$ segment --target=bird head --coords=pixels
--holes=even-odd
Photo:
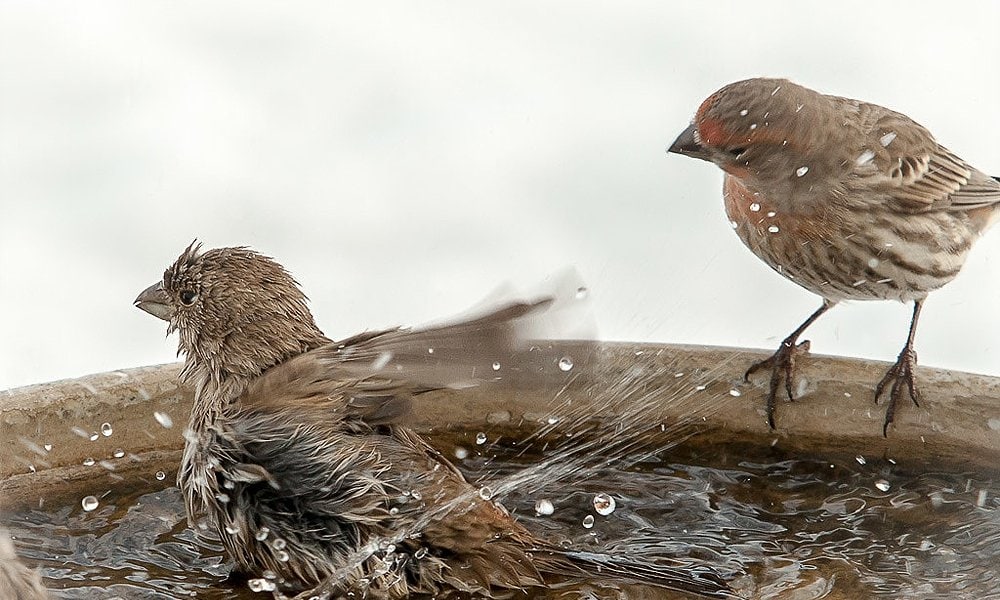
[[[821,148],[835,143],[843,124],[827,125],[836,120],[837,112],[831,109],[831,98],[783,79],[756,78],[729,84],[708,97],[700,106],[691,125],[680,134],[667,151],[712,162],[730,175],[738,178],[752,186],[757,185],[773,190],[782,186],[800,188],[814,185],[818,176],[840,170],[827,167],[829,152],[823,153]]]
[[[283,267],[270,258],[244,247],[220,248],[201,252],[201,245],[195,242],[188,246],[175,262],[165,270],[162,280],[146,288],[135,300],[135,306],[168,322],[168,334],[177,331],[179,335],[179,350],[190,360],[199,360],[230,373],[254,376],[273,365],[325,342],[306,305],[306,298],[295,281]]]

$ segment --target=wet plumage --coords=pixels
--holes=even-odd
[[[38,572],[27,567],[19,561],[10,537],[6,530],[0,528],[0,597],[4,600],[47,600],[49,596],[43,586]]]
[[[360,591],[371,597],[401,598],[415,592],[435,593],[447,589],[484,594],[543,585],[550,575],[578,576],[596,571],[598,561],[553,548],[533,536],[498,504],[480,495],[448,461],[402,424],[412,402],[431,389],[477,385],[497,356],[508,356],[523,337],[531,317],[545,311],[553,300],[514,302],[476,317],[436,327],[369,332],[333,343],[316,326],[296,282],[275,261],[242,247],[201,251],[192,244],[165,273],[162,281],[142,292],[135,305],[169,322],[169,330],[179,332],[179,350],[186,357],[181,379],[196,391],[179,480],[191,519],[207,518],[240,570],[257,577],[269,575],[282,591],[321,590],[337,593]],[[725,585],[711,574],[694,575],[671,567],[647,566],[631,571],[628,562],[600,562],[605,575],[705,594],[725,594]]]
[[[920,309],[928,293],[950,282],[959,272],[974,242],[1000,216],[1000,183],[970,165],[935,140],[928,130],[905,115],[874,104],[819,93],[785,80],[760,78],[728,84],[702,103],[691,126],[680,135],[669,150],[713,162],[725,171],[723,199],[726,211],[739,237],[750,250],[779,273],[824,299],[822,307],[782,342],[774,356],[747,371],[771,370],[767,417],[772,428],[775,397],[782,384],[791,400],[795,356],[809,348],[797,340],[806,327],[841,300],[896,300],[915,303],[909,337],[895,364],[876,387],[876,399],[888,388],[889,400],[883,427],[885,432],[905,391],[916,403],[919,397],[912,377],[917,357],[912,345]]]

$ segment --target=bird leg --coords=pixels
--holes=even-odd
[[[923,300],[915,300],[907,342],[898,356],[896,363],[891,366],[875,388],[875,398],[876,404],[887,386],[891,382],[888,405],[885,415],[883,427],[883,435],[887,438],[887,428],[893,421],[897,403],[902,397],[904,389],[908,393],[915,406],[919,406],[919,394],[914,382],[913,372],[917,364],[917,355],[913,348],[916,327],[922,306]]]
[[[774,414],[777,393],[783,379],[786,393],[790,401],[794,400],[792,385],[794,375],[795,359],[797,355],[808,353],[811,344],[808,340],[798,343],[798,337],[817,319],[837,303],[824,298],[822,306],[809,316],[803,323],[784,339],[774,354],[768,358],[751,365],[744,374],[744,381],[749,382],[750,377],[753,373],[765,369],[771,369],[770,385],[767,400],[767,416],[769,427],[775,430]]]

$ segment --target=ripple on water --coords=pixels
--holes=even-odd
[[[570,547],[713,565],[721,572],[749,576],[758,595],[824,597],[832,589],[857,597],[914,598],[955,597],[979,598],[1000,595],[1000,517],[997,510],[998,486],[988,475],[908,472],[902,467],[870,456],[860,463],[853,454],[834,459],[789,455],[776,448],[743,447],[714,450],[684,446],[660,454],[671,462],[639,461],[626,471],[600,467],[585,478],[560,479],[552,472],[510,492],[502,485],[487,486],[515,515],[537,534]],[[45,511],[33,510],[7,518],[23,557],[40,567],[56,598],[79,598],[95,593],[94,581],[101,581],[101,594],[129,599],[207,598],[228,600],[262,598],[245,587],[224,583],[229,569],[218,544],[196,537],[187,525],[179,492],[150,476],[154,487],[136,495],[120,496],[113,491],[81,489],[74,503],[46,502]],[[503,439],[492,446],[489,462],[470,456],[459,464],[483,488],[487,474],[498,482],[549,455],[503,444]],[[594,520],[596,497],[601,508],[609,491],[617,501],[613,511]],[[93,511],[83,511],[79,499],[91,493],[101,500]],[[559,510],[537,510],[540,497]],[[447,449],[460,442],[456,439],[438,445]]]

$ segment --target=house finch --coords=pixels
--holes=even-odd
[[[186,357],[180,378],[196,390],[178,481],[190,519],[205,514],[240,571],[264,577],[253,581],[276,592],[337,593],[361,592],[364,597],[402,598],[414,592],[435,593],[446,588],[492,597],[493,592],[545,585],[547,576],[579,576],[598,572],[614,580],[648,582],[666,588],[715,597],[727,595],[725,584],[711,573],[696,574],[673,566],[650,565],[562,550],[535,538],[486,493],[470,485],[458,470],[402,423],[412,401],[431,389],[474,385],[495,372],[494,361],[513,353],[536,317],[550,309],[554,298],[512,303],[464,320],[434,327],[367,332],[333,343],[316,326],[296,281],[274,260],[242,247],[201,251],[192,243],[165,272],[162,280],[141,292],[135,306],[169,322],[168,332],[179,332],[179,350]]]
[[[997,220],[1000,182],[973,168],[934,139],[928,130],[906,116],[877,105],[818,93],[785,80],[756,78],[727,85],[702,102],[693,121],[668,150],[713,162],[725,171],[723,195],[726,212],[741,240],[774,270],[823,298],[823,305],[785,339],[771,357],[749,367],[746,378],[758,370],[771,370],[767,409],[768,424],[774,429],[774,403],[781,383],[791,401],[795,356],[808,351],[809,341],[797,342],[806,327],[841,300],[896,300],[915,303],[907,340],[897,359],[874,389],[876,403],[888,387],[889,393],[883,428],[884,436],[905,391],[916,405],[920,396],[914,383],[914,333],[926,294],[950,282],[958,273],[975,239]]]
[[[0,598],[7,600],[45,600],[49,597],[41,582],[38,572],[30,569],[19,561],[8,533],[0,528]]]

